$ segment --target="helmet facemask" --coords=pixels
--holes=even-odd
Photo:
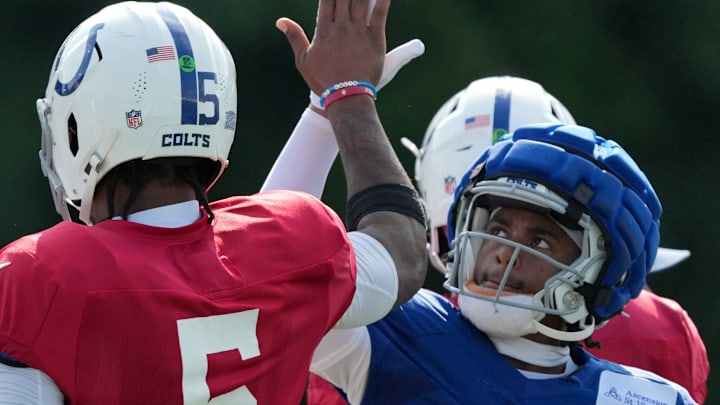
[[[66,196],[62,182],[53,168],[52,163],[52,135],[47,116],[51,112],[46,99],[39,99],[36,104],[38,116],[40,122],[42,134],[41,143],[41,148],[39,155],[42,173],[48,180],[54,205],[56,210],[61,216],[64,221],[70,221],[71,219],[65,197]]]
[[[586,214],[582,214],[579,220],[572,224],[567,216],[568,202],[540,183],[520,178],[505,177],[495,180],[482,180],[467,188],[459,202],[457,233],[452,246],[449,275],[444,287],[458,295],[462,311],[463,302],[469,303],[468,298],[490,302],[496,310],[498,305],[516,308],[504,312],[519,319],[517,309],[529,311],[525,320],[533,325],[516,325],[518,333],[527,334],[538,332],[557,340],[566,341],[579,341],[590,336],[594,330],[595,322],[587,308],[584,297],[577,291],[586,283],[592,283],[597,279],[606,257],[602,233],[593,220]],[[580,251],[579,256],[569,264],[563,263],[527,245],[499,236],[487,233],[486,228],[490,219],[501,207],[513,207],[548,216],[562,228],[572,229],[571,233],[578,235],[576,242]],[[510,278],[514,267],[520,255],[532,255],[558,270],[545,281],[544,287],[525,300],[516,293],[506,291],[506,283]],[[477,259],[483,244],[492,242],[506,246],[513,251],[496,291],[492,293],[487,289],[478,287],[474,280]],[[563,319],[565,326],[572,325],[572,332],[566,328],[557,329],[543,324],[542,319],[547,315],[554,315]],[[496,315],[493,322],[497,323],[499,319]],[[470,319],[479,315],[471,314]]]
[[[524,306],[541,313],[560,317],[564,324],[552,329],[544,328],[558,319],[537,323],[537,332],[564,341],[577,341],[590,337],[595,325],[602,323],[621,312],[628,300],[638,295],[645,284],[645,278],[655,258],[659,241],[659,218],[663,209],[648,179],[624,149],[614,141],[600,137],[591,129],[575,125],[535,124],[519,128],[485,151],[461,180],[448,216],[448,238],[453,246],[449,256],[450,276],[445,287],[459,294],[469,294],[463,283],[469,279],[469,265],[474,264],[484,243],[497,241],[483,235],[489,210],[501,206],[530,209],[548,216],[561,227],[582,232],[579,257],[573,260],[570,250],[558,250],[566,264],[544,260],[551,268],[541,266],[541,270],[559,269],[554,276],[526,278],[536,283],[528,287],[510,285],[516,291],[532,291],[534,304]],[[535,253],[513,244],[507,244],[518,257],[532,256],[532,260],[538,260]],[[475,297],[475,301],[488,300],[509,305],[499,293],[489,297]],[[520,240],[530,246],[535,246],[535,240]],[[540,221],[541,228],[547,225],[553,226],[545,221]],[[493,265],[488,261],[480,267]],[[488,259],[483,251],[481,260]],[[535,217],[526,217],[532,223]]]

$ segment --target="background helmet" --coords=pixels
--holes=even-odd
[[[56,209],[68,221],[67,203],[80,210],[80,219],[89,224],[89,215],[96,185],[110,170],[129,160],[168,157],[189,157],[209,159],[217,164],[217,172],[207,186],[212,186],[227,165],[236,124],[236,101],[237,97],[235,65],[229,50],[210,27],[187,9],[170,3],[153,3],[123,2],[106,7],[80,24],[66,39],[59,50],[51,70],[45,97],[36,101],[43,133],[40,154],[41,166],[50,183]]]
[[[538,83],[517,77],[499,76],[475,80],[444,103],[430,122],[419,150],[409,139],[403,138],[403,144],[415,154],[415,175],[416,184],[425,205],[429,223],[430,260],[438,270],[445,273],[445,266],[440,259],[448,250],[446,235],[447,213],[452,201],[457,183],[481,152],[504,135],[522,125],[547,122],[575,124],[575,120],[564,106]]]
[[[620,312],[629,299],[637,296],[645,284],[645,278],[655,259],[659,241],[659,221],[661,205],[648,179],[622,147],[613,141],[598,136],[589,128],[556,124],[544,124],[521,127],[484,152],[460,182],[448,218],[448,235],[452,248],[449,258],[449,277],[444,286],[453,292],[505,304],[500,290],[494,298],[471,293],[465,287],[465,282],[472,278],[477,253],[483,241],[490,239],[503,241],[523,254],[533,254],[552,262],[560,271],[546,282],[543,290],[537,293],[528,309],[560,316],[569,324],[578,324],[580,330],[575,333],[552,329],[535,321],[539,332],[560,340],[577,341],[589,337],[597,324]],[[582,232],[580,257],[568,266],[559,263],[533,249],[483,233],[491,208],[500,206],[513,206],[537,210],[546,213],[566,228]]]

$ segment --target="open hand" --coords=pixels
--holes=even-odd
[[[294,53],[296,67],[312,91],[318,95],[334,84],[350,80],[370,82],[377,85],[382,74],[386,48],[385,26],[391,0],[319,0],[317,23],[313,39],[311,43],[298,23],[287,18],[280,18],[276,23],[277,28],[284,32]]]

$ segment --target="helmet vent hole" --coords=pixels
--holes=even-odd
[[[559,108],[558,103],[554,101],[556,100],[551,100],[550,104],[551,110],[551,114],[560,121],[566,123],[564,117],[565,114],[562,113],[562,108]]]
[[[68,120],[68,142],[70,150],[73,156],[77,155],[79,149],[77,129],[77,123],[73,113],[71,114]]]
[[[142,102],[145,93],[147,89],[147,72],[143,72],[139,74],[139,75],[136,81],[133,83],[132,88],[137,103]]]
[[[223,95],[227,94],[228,86],[228,84],[226,76],[222,74],[217,75],[219,76],[218,80],[219,82],[220,94],[224,94]]]
[[[449,111],[448,113],[452,113],[453,112],[458,108],[458,103],[459,105],[460,97],[456,98],[455,102],[452,107]]]

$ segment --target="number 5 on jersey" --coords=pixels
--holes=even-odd
[[[207,382],[208,364],[208,356],[217,353],[237,350],[243,360],[255,357],[260,355],[259,347],[256,335],[256,328],[259,310],[255,309],[236,313],[178,320],[177,325],[181,354],[183,375],[182,381],[184,405],[204,405],[257,404],[256,399],[244,385],[229,392],[211,398],[210,388]]]

